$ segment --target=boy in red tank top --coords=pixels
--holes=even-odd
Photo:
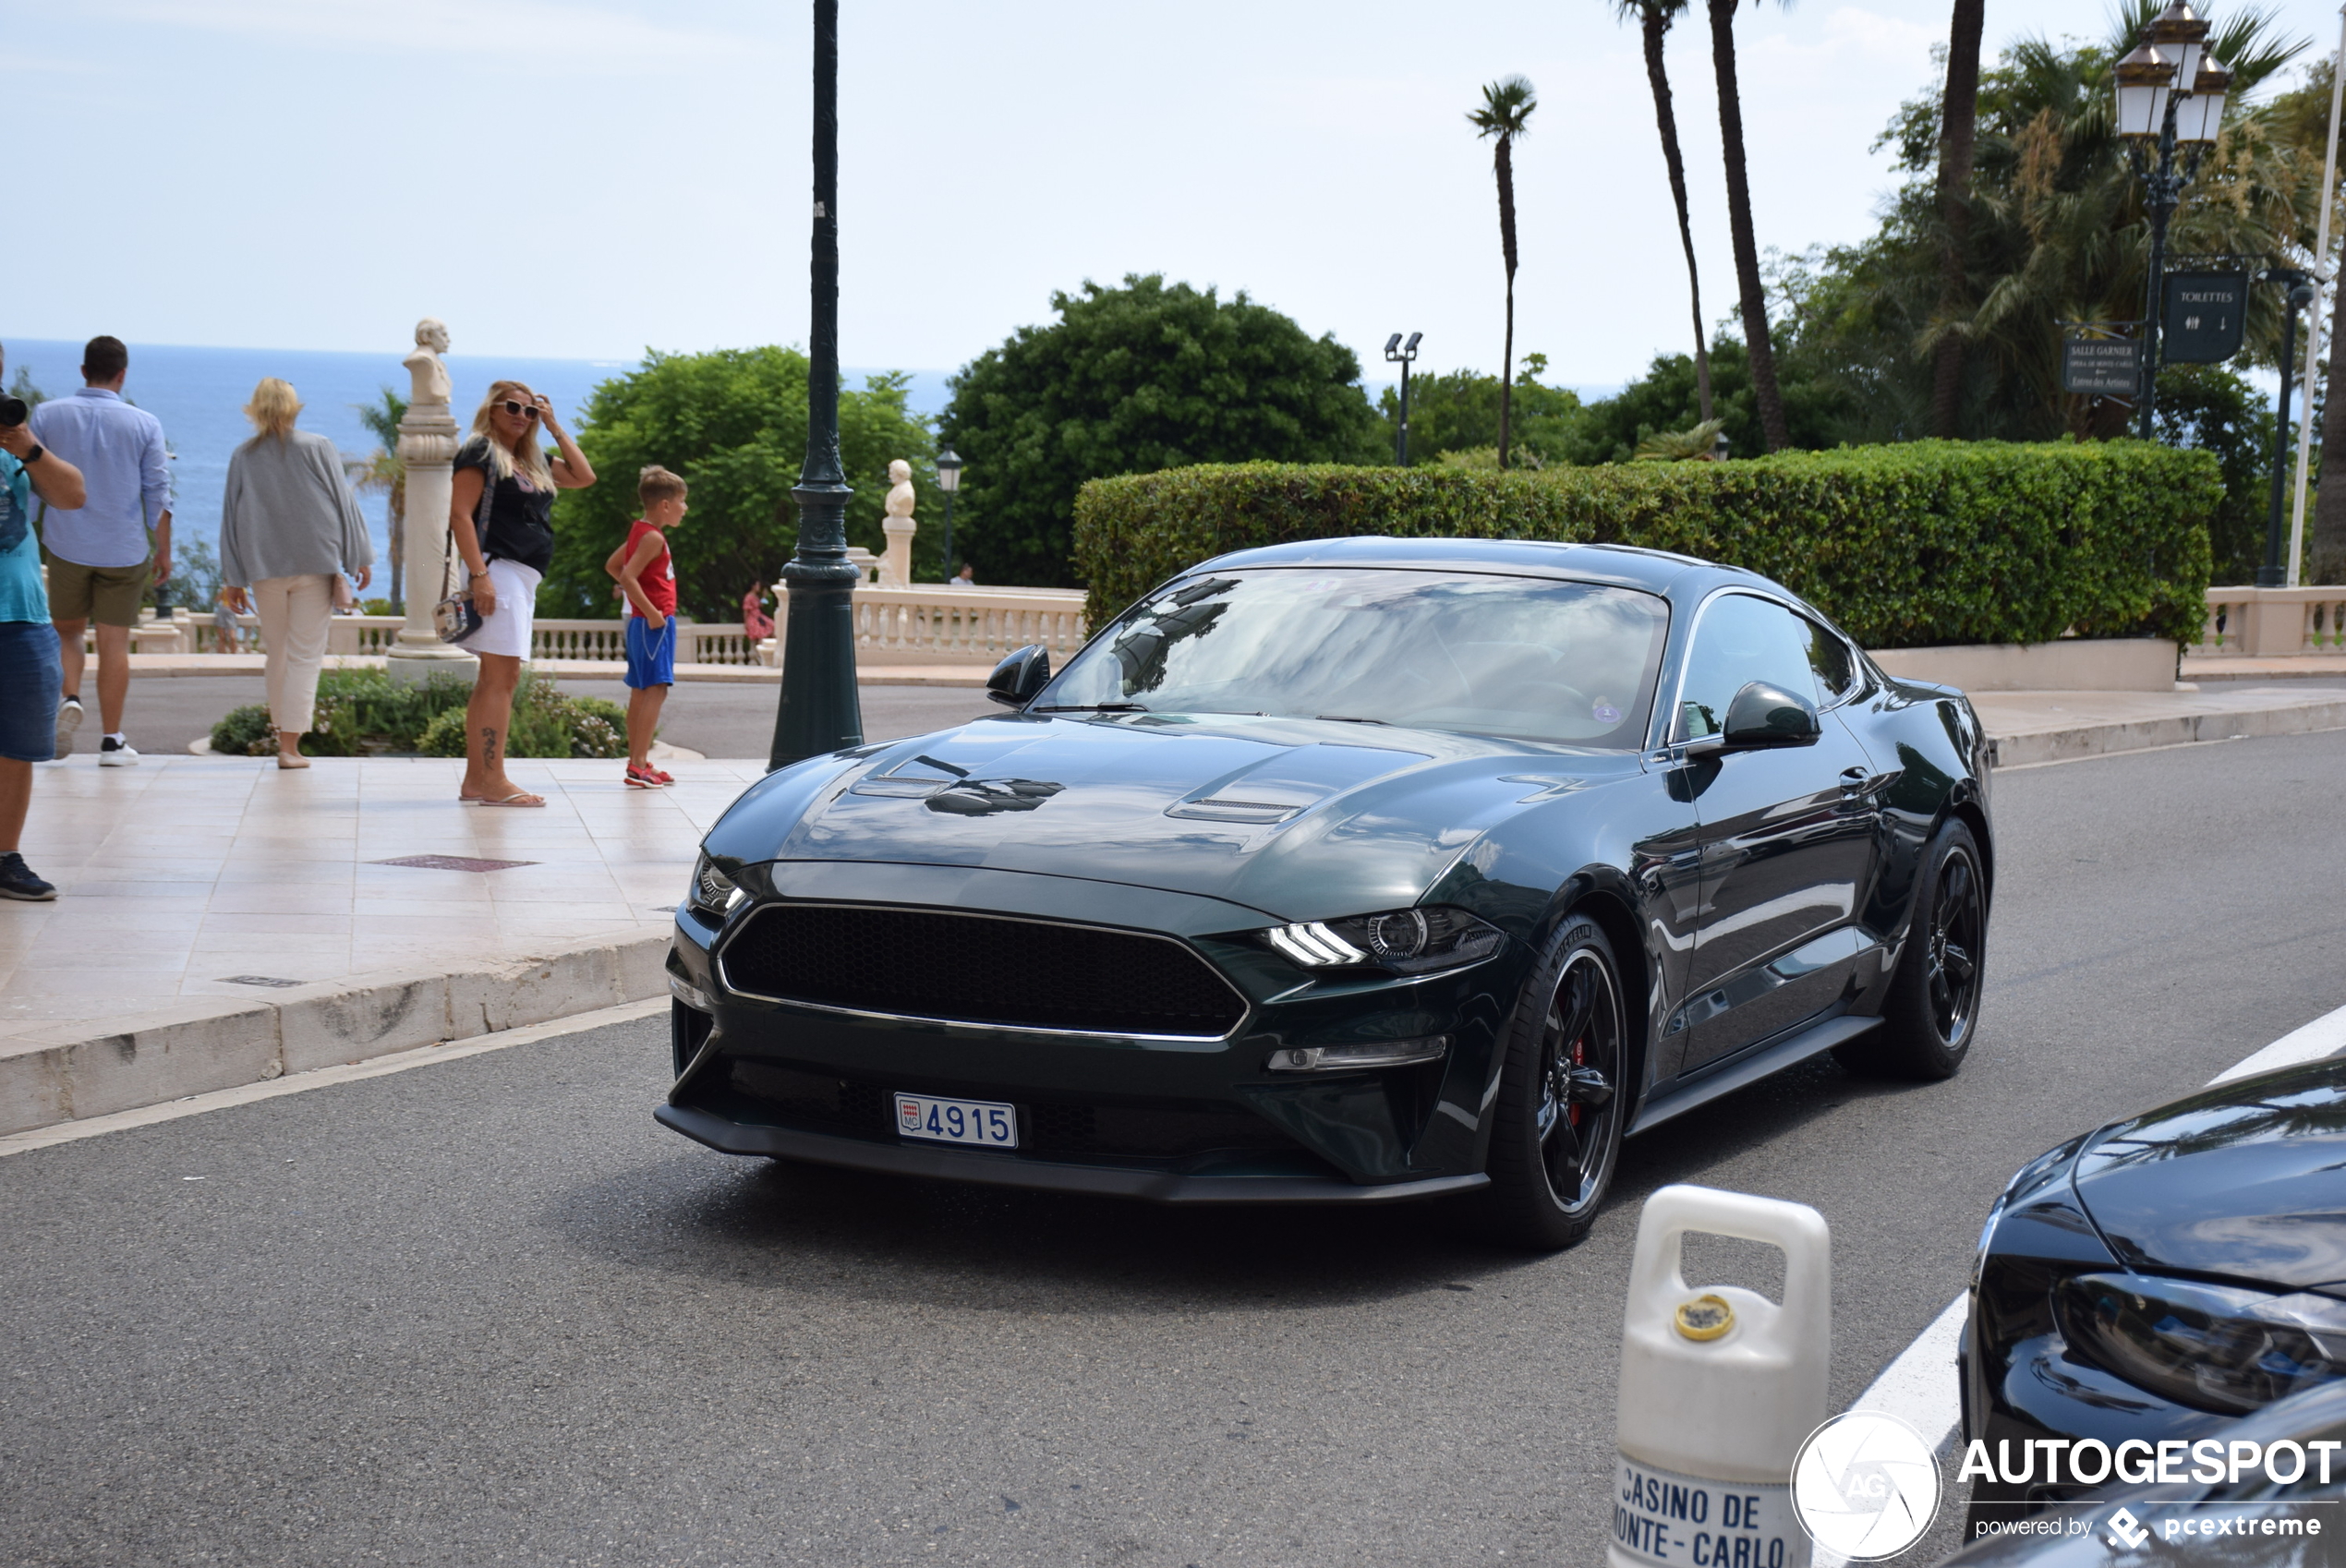
[[[627,540],[607,559],[606,572],[615,579],[627,604],[625,683],[630,689],[626,718],[629,759],[623,782],[628,788],[657,789],[674,781],[668,773],[651,767],[648,755],[662,706],[674,679],[676,588],[665,532],[680,524],[687,511],[685,481],[663,467],[652,464],[639,471],[639,497],[644,515],[631,525]]]

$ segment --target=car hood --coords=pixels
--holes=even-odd
[[[707,840],[711,853],[742,861],[853,860],[973,866],[1106,880],[1225,899],[1286,920],[1327,918],[1412,904],[1495,823],[1535,802],[1640,773],[1637,756],[1366,725],[1281,719],[1142,715],[1070,719],[1010,715],[780,772],[752,788]]]
[[[2346,1293],[2346,1061],[2325,1060],[2224,1085],[2096,1133],[2079,1155],[2074,1178],[2078,1197],[2114,1253],[2132,1268],[2216,1275],[2292,1288],[2323,1287]]]

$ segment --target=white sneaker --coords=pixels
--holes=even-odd
[[[124,741],[117,741],[113,735],[103,739],[98,762],[100,766],[123,766],[139,765],[139,754]]]
[[[62,699],[56,716],[53,758],[62,759],[69,754],[73,749],[75,734],[84,717],[84,707],[78,698],[68,696]]]

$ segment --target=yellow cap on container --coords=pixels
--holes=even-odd
[[[1734,1326],[1735,1315],[1732,1305],[1718,1295],[1705,1294],[1681,1303],[1675,1310],[1675,1322],[1677,1331],[1684,1338],[1705,1343],[1722,1337]]]

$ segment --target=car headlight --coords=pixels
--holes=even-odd
[[[1399,973],[1415,974],[1461,967],[1482,960],[1497,951],[1505,937],[1499,930],[1464,911],[1446,906],[1428,906],[1331,921],[1291,923],[1263,932],[1264,940],[1282,956],[1306,968],[1379,967]]]
[[[694,871],[687,899],[691,910],[720,923],[728,911],[747,895],[703,852]]]
[[[2313,1384],[2346,1376],[2346,1301],[2309,1293],[2284,1295],[2143,1275],[2101,1273],[2075,1276],[2054,1289],[2055,1316],[2071,1346],[2124,1380],[2174,1403],[2221,1415],[2248,1413]]]

